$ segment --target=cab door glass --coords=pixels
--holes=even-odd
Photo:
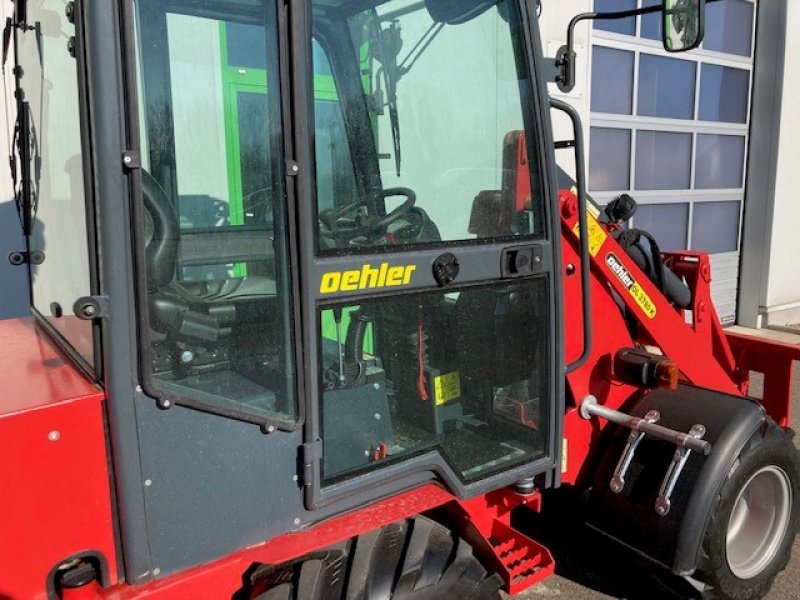
[[[347,145],[333,144],[321,125],[319,101],[315,102],[317,201],[317,254],[313,257],[317,342],[322,487],[330,490],[355,475],[368,477],[389,465],[436,453],[464,485],[540,461],[546,464],[550,445],[551,286],[540,255],[530,255],[531,272],[507,281],[501,267],[501,241],[531,252],[545,234],[539,163],[521,164],[524,156],[536,157],[528,141],[536,138],[533,123],[526,55],[518,43],[521,37],[517,2],[467,2],[483,9],[440,21],[429,6],[439,5],[458,12],[461,2],[386,1],[365,12],[358,3],[317,0],[313,1],[314,87],[322,70],[334,76],[330,110]],[[473,273],[470,278],[430,281],[434,259]],[[352,185],[330,185],[330,176],[350,181]],[[424,245],[447,244],[440,252]]]
[[[318,193],[318,248],[323,251],[466,240],[542,235],[543,231],[541,185],[535,153],[520,135],[532,110],[524,52],[520,44],[520,26],[514,3],[502,1],[477,16],[456,24],[435,21],[426,4],[398,0],[379,2],[374,10],[347,13],[351,4],[326,1],[314,1],[314,35],[322,40],[329,59],[336,61],[335,72],[353,163],[335,165],[343,171],[355,170],[359,188],[336,187],[333,197]],[[530,179],[517,180],[515,165],[526,149],[533,162]],[[317,182],[328,180],[327,165],[317,163]],[[316,144],[326,137],[317,120]],[[315,73],[322,59],[314,53]]]
[[[28,175],[26,183],[32,226],[28,241],[30,250],[36,258],[31,265],[32,305],[88,365],[93,365],[92,323],[74,316],[73,305],[78,298],[91,295],[90,247],[81,134],[81,117],[77,63],[67,48],[67,40],[76,34],[76,26],[67,19],[64,0],[46,0],[38,3],[25,3],[27,29],[18,29],[17,51],[21,68],[19,82],[20,88],[19,119],[25,130],[22,140],[29,162],[21,172]]]
[[[175,6],[156,0],[136,1],[137,45],[136,49],[142,156],[143,228],[148,326],[144,333],[147,350],[146,367],[152,393],[207,410],[261,422],[293,423],[297,415],[291,290],[287,238],[287,218],[275,3],[265,0],[245,4],[202,0]]]

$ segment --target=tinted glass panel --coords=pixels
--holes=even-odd
[[[699,134],[697,140],[697,154],[695,188],[740,188],[743,184],[743,173],[745,138],[741,136]]]
[[[635,188],[643,190],[672,189],[686,189],[690,188],[692,145],[692,134],[648,131],[637,131]]]
[[[688,215],[688,204],[640,204],[633,218],[633,226],[651,233],[657,242],[660,250],[667,252],[687,249]]]
[[[692,248],[698,250],[710,253],[733,251],[737,250],[738,242],[740,205],[739,201],[727,201],[725,202],[713,202],[695,203],[693,207],[692,230]]]
[[[633,52],[594,46],[592,57],[592,80],[591,111],[598,112],[624,114],[631,114],[632,110],[633,80],[634,54]]]
[[[188,14],[164,13],[166,5],[158,0],[138,1],[138,59],[143,132],[148,140],[143,182],[145,264],[151,382],[158,389],[199,407],[260,421],[293,421],[296,411],[289,282],[286,255],[286,223],[282,141],[280,129],[273,125],[281,122],[274,7],[272,2],[255,3],[251,18],[262,24],[235,25],[236,14],[224,15],[218,2],[196,2],[197,13],[219,15],[218,19]]]
[[[644,54],[640,54],[639,67],[638,102],[637,115],[689,119],[693,118],[696,63],[693,62]]]
[[[750,72],[745,70],[708,64],[702,64],[701,76],[699,116],[700,120],[746,123],[747,119]]]
[[[266,69],[267,63],[266,45],[264,35],[263,28],[255,25],[243,24],[232,22],[227,24],[226,30],[227,52],[227,63],[232,66],[262,69]]]
[[[440,452],[466,483],[543,456],[547,441],[548,412],[546,371],[547,341],[547,288],[543,278],[447,293],[441,292],[364,301],[357,305],[320,311],[322,356],[321,375],[323,426],[323,477],[328,481],[390,463],[401,458],[433,450]]]
[[[312,47],[315,78],[315,150],[317,195],[319,209],[323,211],[335,209],[335,199],[356,198],[358,191],[342,109],[326,52],[318,42],[314,41]]]
[[[589,160],[589,189],[595,191],[626,190],[630,188],[631,130],[592,127],[591,132]]]
[[[596,20],[592,22],[594,28],[612,32],[630,35],[634,35],[636,26],[635,17],[620,19]],[[594,5],[595,12],[615,12],[636,9],[636,0],[595,0]]]
[[[742,0],[727,0],[723,2],[707,3],[706,8],[706,16],[705,33],[703,48],[718,51],[746,56],[751,55],[754,8],[754,3]]]
[[[30,250],[42,252],[43,262],[31,266],[33,305],[89,365],[93,365],[92,323],[75,317],[72,304],[79,298],[91,294],[89,248],[86,221],[87,216],[80,124],[80,115],[76,61],[67,51],[66,40],[75,34],[75,27],[65,17],[65,1],[45,0],[41,2],[27,4],[27,22],[33,29],[19,31],[18,53],[23,74],[20,83],[24,96],[21,111],[27,122],[27,145],[30,156],[29,171],[30,201],[35,216],[29,243]]]
[[[533,117],[518,18],[511,2],[502,1],[465,23],[436,26],[424,4],[411,4],[397,0],[379,4],[376,17],[372,10],[355,14],[347,20],[347,30],[326,14],[331,2],[315,2],[314,36],[322,41],[337,78],[335,99],[342,107],[349,134],[353,165],[340,161],[333,165],[351,177],[354,170],[361,187],[356,192],[350,187],[332,188],[336,197],[318,197],[320,250],[359,249],[477,238],[471,225],[473,213],[492,208],[481,200],[493,194],[500,200],[492,206],[509,215],[496,237],[503,237],[543,233],[542,200],[535,156],[527,146],[532,177],[527,192],[515,187],[517,143],[525,144],[516,132],[532,129],[525,121]],[[331,177],[318,165],[318,178]],[[402,48],[396,57],[388,51],[395,46]],[[317,131],[317,143],[328,135]],[[325,123],[316,119],[317,128]]]

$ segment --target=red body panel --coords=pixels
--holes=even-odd
[[[790,423],[792,400],[793,372],[793,361],[800,361],[800,344],[794,344],[746,335],[728,331],[726,335],[743,379],[746,383],[746,376],[750,370],[763,373],[764,378],[762,403],[771,417],[782,427],[788,427]]]
[[[196,600],[200,598],[229,598],[242,587],[242,575],[253,563],[280,564],[302,556],[312,551],[330,546],[362,533],[454,501],[454,497],[438,486],[430,484],[371,505],[360,510],[325,521],[301,532],[285,534],[244,550],[234,553],[216,561],[187,570],[168,578],[137,586],[122,585],[103,590],[102,597],[108,600],[124,600],[144,598],[171,600]]]
[[[0,598],[18,600],[45,598],[47,578],[51,570],[65,559],[80,552],[90,550],[101,554],[108,563],[110,580],[116,580],[116,562],[103,410],[103,393],[81,376],[69,362],[54,350],[46,335],[38,330],[32,319],[0,320],[0,479],[3,483],[0,489]]]

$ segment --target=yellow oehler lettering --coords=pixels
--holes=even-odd
[[[385,262],[376,267],[369,264],[363,265],[360,270],[350,270],[339,272],[335,271],[324,273],[320,281],[320,294],[326,294],[341,292],[346,292],[387,287],[395,287],[409,285],[417,265],[403,265],[391,266]]]

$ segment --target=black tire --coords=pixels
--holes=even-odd
[[[473,553],[472,547],[452,531],[426,517],[415,517],[362,535],[332,549],[316,553],[279,568],[265,566],[255,570],[250,577],[255,590],[265,590],[250,596],[255,600],[420,600],[481,600],[498,598],[502,581],[497,574],[489,575]]]
[[[754,436],[743,450],[720,492],[717,505],[706,531],[702,548],[701,569],[695,576],[707,585],[702,598],[717,600],[755,600],[765,597],[778,573],[784,569],[789,560],[800,517],[800,461],[797,450],[786,432],[770,421]],[[776,514],[770,519],[763,519],[763,507],[771,503]],[[750,495],[749,502],[737,502],[746,489]],[[751,529],[741,526],[753,518],[757,526]],[[744,514],[737,509],[736,518],[732,519],[736,507],[743,509]],[[729,546],[728,537],[729,529],[733,535]],[[754,532],[740,537],[744,531]],[[762,525],[769,522],[776,525]]]

